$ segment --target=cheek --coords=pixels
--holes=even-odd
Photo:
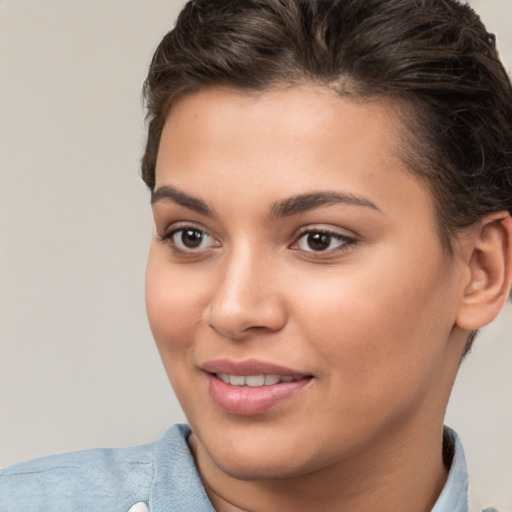
[[[201,317],[206,303],[205,292],[201,287],[205,281],[201,279],[192,279],[184,266],[178,268],[170,263],[159,247],[152,247],[150,251],[146,273],[146,280],[145,291],[147,315],[152,332],[162,357],[166,363],[165,357],[167,353],[176,352],[184,349],[192,343],[192,334],[201,322]],[[198,274],[196,269],[194,275]]]
[[[363,273],[351,267],[304,285],[308,291],[307,305],[303,302],[295,317],[300,324],[299,329],[308,333],[307,337],[314,342],[326,366],[332,369],[333,389],[357,389],[356,399],[378,400],[383,394],[400,393],[412,387],[425,390],[432,377],[439,370],[445,345],[450,335],[454,320],[452,287],[450,283],[450,268],[440,259],[433,258],[425,263],[424,258],[400,259],[399,254],[380,254],[378,260],[366,262]]]
[[[145,289],[147,314],[151,330],[157,346],[164,367],[175,394],[185,413],[190,413],[188,405],[193,404],[193,398],[187,395],[193,387],[189,385],[191,380],[198,377],[190,372],[194,347],[193,341],[201,324],[201,319],[205,301],[201,298],[206,295],[201,288],[201,280],[195,280],[182,268],[178,269],[170,263],[159,247],[151,247],[146,273],[146,282]]]

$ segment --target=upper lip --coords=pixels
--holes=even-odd
[[[200,368],[208,373],[215,374],[221,373],[231,375],[241,376],[264,375],[270,375],[289,376],[297,378],[312,376],[311,374],[299,371],[276,364],[255,359],[236,360],[225,358],[221,359],[210,360],[200,365]]]

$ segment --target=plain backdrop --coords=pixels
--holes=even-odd
[[[169,424],[184,420],[163,371],[146,321],[143,293],[145,259],[152,229],[148,194],[138,175],[145,135],[140,91],[153,50],[163,35],[170,29],[183,2],[167,0],[0,0],[0,466],[45,454],[91,447],[131,445],[153,441]],[[456,383],[446,420],[463,438],[473,482],[482,502],[512,510],[512,310],[509,305],[496,323],[483,332]],[[497,36],[498,45],[509,70],[512,64],[512,0],[473,0],[474,5]]]

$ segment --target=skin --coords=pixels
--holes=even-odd
[[[162,134],[156,170],[156,192],[167,186],[205,203],[210,213],[157,192],[153,208],[156,229],[147,266],[146,298],[149,321],[167,373],[194,433],[189,441],[210,499],[218,511],[376,510],[417,512],[431,510],[447,478],[441,455],[443,416],[467,336],[465,300],[475,274],[472,255],[478,238],[476,229],[454,243],[454,254],[450,257],[440,246],[431,194],[425,185],[408,172],[400,158],[401,126],[393,106],[382,102],[357,103],[317,86],[305,85],[249,94],[227,89],[214,89],[186,96],[173,107]],[[283,365],[314,376],[301,391],[263,414],[247,416],[226,413],[212,400],[202,366],[206,361],[225,357],[238,361],[253,358]],[[275,204],[299,195],[325,191],[361,199],[356,202],[333,202],[286,215],[275,215]],[[313,250],[303,230],[334,232],[327,250]],[[166,238],[171,231],[186,228],[205,233],[199,248],[183,247],[182,231]]]

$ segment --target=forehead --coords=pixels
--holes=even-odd
[[[161,139],[156,170],[156,186],[169,185],[208,199],[226,201],[230,198],[242,198],[246,203],[283,200],[291,196],[324,189],[340,191],[358,196],[367,196],[375,204],[393,203],[402,194],[408,199],[417,194],[423,194],[430,207],[430,195],[425,184],[411,174],[401,159],[402,129],[399,110],[391,102],[375,101],[362,102],[339,96],[328,88],[317,86],[295,86],[254,93],[241,92],[233,89],[213,89],[186,96],[176,103],[168,116]]]
[[[279,142],[288,142],[302,138],[317,144],[323,138],[328,145],[335,125],[338,130],[349,125],[351,130],[364,131],[366,137],[376,135],[394,151],[399,138],[398,134],[402,129],[399,106],[383,99],[357,100],[351,97],[341,96],[328,87],[303,84],[298,86],[283,86],[261,91],[248,91],[231,88],[214,88],[186,95],[176,102],[167,116],[164,131],[179,130],[181,136],[187,137],[192,131],[196,137],[203,134],[215,135],[219,143],[223,137],[232,139],[234,130],[246,139],[247,144],[266,143],[265,138],[279,136]]]

